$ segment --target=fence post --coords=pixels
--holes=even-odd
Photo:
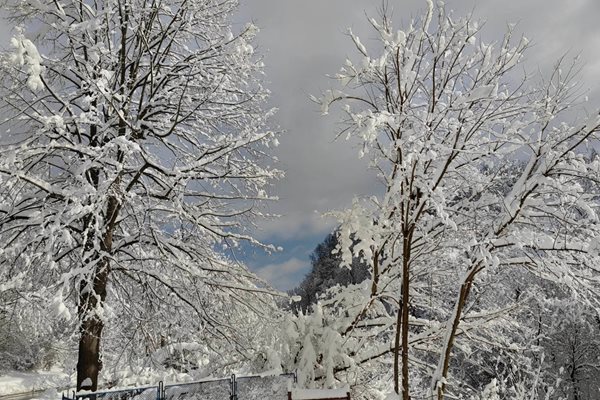
[[[231,375],[230,384],[230,390],[231,394],[230,396],[230,400],[237,400],[237,383],[235,374],[233,374]]]
[[[157,399],[155,400],[164,400],[165,396],[164,395],[164,389],[163,382],[161,381],[159,381],[157,391]]]

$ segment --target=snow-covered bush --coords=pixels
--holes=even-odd
[[[0,296],[3,304],[0,308],[0,370],[10,370],[25,371],[42,369],[48,370],[54,367],[61,367],[66,363],[73,362],[71,355],[66,345],[69,341],[69,330],[63,325],[45,316],[46,310],[33,307],[25,302],[19,302],[17,298],[4,291]]]

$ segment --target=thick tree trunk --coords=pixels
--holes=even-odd
[[[77,367],[77,391],[83,390],[96,391],[98,388],[98,376],[101,369],[100,354],[100,345],[101,335],[103,328],[103,323],[96,318],[83,322],[79,344],[79,349]]]
[[[79,316],[81,324],[77,368],[77,391],[84,390],[96,391],[98,388],[98,376],[102,367],[100,357],[100,345],[104,323],[96,314],[97,307],[101,307],[106,298],[106,290],[109,273],[109,264],[107,260],[102,260],[98,265],[94,279],[92,292],[90,291],[86,284],[82,284],[80,291],[80,297]]]
[[[80,302],[78,312],[79,320],[81,324],[77,370],[77,391],[82,390],[96,391],[98,387],[98,376],[102,367],[100,347],[104,323],[95,311],[104,304],[106,298],[108,281],[110,273],[110,263],[107,257],[102,255],[96,266],[91,289],[88,282],[82,282],[80,289]],[[108,224],[100,245],[103,254],[110,254],[112,250],[113,236],[116,225],[116,221],[120,208],[120,203],[114,195],[108,198],[107,210]]]

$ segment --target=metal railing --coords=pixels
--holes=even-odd
[[[285,374],[273,376],[246,376],[238,377],[234,374],[229,378],[204,380],[187,383],[170,384],[164,385],[162,381],[155,386],[138,387],[130,389],[125,389],[89,392],[72,393],[71,397],[67,394],[63,394],[62,400],[287,400],[289,382],[296,382],[296,374]]]

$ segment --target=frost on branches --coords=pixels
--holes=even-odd
[[[439,3],[402,30],[395,29],[385,11],[380,20],[370,20],[379,42],[370,48],[350,31],[358,59],[348,60],[337,76],[341,87],[327,92],[319,101],[325,114],[338,103],[345,116],[345,135],[361,143],[360,157],[367,157],[383,185],[382,196],[355,200],[351,209],[337,214],[341,223],[339,248],[347,264],[356,256],[370,263],[371,283],[331,291],[321,305],[323,320],[341,337],[334,339],[339,355],[311,348],[317,372],[327,360],[337,360],[331,368],[336,379],[374,388],[365,398],[385,397],[386,392],[408,398],[441,398],[484,395],[496,399],[500,392],[511,398],[523,398],[543,389],[544,382],[535,375],[539,365],[534,330],[524,313],[552,290],[596,308],[599,225],[597,181],[600,163],[589,151],[597,143],[600,119],[595,111],[586,119],[569,122],[577,102],[576,66],[558,64],[548,79],[532,80],[519,64],[528,45],[526,38],[514,38],[510,29],[499,43],[484,43],[479,37],[480,25],[470,17],[456,18]],[[331,383],[330,370],[326,369],[315,379]]]
[[[276,135],[265,126],[272,112],[263,108],[268,93],[259,80],[262,64],[250,45],[257,30],[252,24],[235,33],[228,21],[238,2],[234,0],[162,0],[44,1],[8,0],[5,7],[10,17],[20,28],[12,41],[12,49],[2,54],[2,112],[5,117],[0,146],[0,295],[15,291],[23,293],[22,301],[42,307],[42,312],[76,322],[80,332],[77,389],[97,389],[102,337],[118,337],[147,356],[179,339],[202,342],[223,364],[251,356],[250,330],[251,313],[268,312],[273,301],[258,288],[254,275],[224,255],[242,239],[257,243],[249,234],[252,218],[261,217],[260,203],[272,199],[268,194],[270,181],[281,174],[269,165],[268,147],[277,144]]]

